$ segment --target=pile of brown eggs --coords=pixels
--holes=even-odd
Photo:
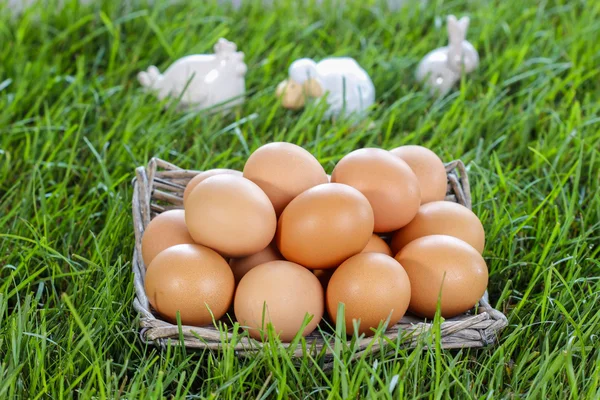
[[[487,267],[481,253],[484,247],[484,229],[477,216],[464,206],[446,201],[447,177],[444,165],[436,154],[422,146],[403,146],[389,151],[373,148],[355,150],[339,160],[330,178],[317,159],[301,147],[288,143],[270,143],[259,148],[249,157],[242,172],[224,169],[207,170],[193,178],[184,191],[184,210],[166,211],[152,220],[145,231],[142,241],[143,260],[146,266],[145,289],[151,306],[165,319],[176,324],[178,312],[182,325],[207,326],[224,317],[232,305],[236,319],[255,339],[264,339],[268,323],[283,341],[291,341],[302,327],[307,315],[312,317],[301,333],[306,336],[315,329],[326,313],[335,323],[339,304],[344,303],[346,332],[370,335],[382,322],[394,326],[407,312],[431,319],[439,308],[442,317],[452,317],[470,310],[486,291],[488,277]]]

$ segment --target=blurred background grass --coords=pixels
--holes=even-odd
[[[248,1],[237,10],[211,2],[97,3],[35,6],[17,17],[4,6],[0,16],[0,398],[180,398],[252,397],[261,398],[600,398],[600,287],[599,104],[600,90],[600,3],[583,1],[456,1],[413,2],[394,12],[377,1],[278,2],[267,10],[257,1]],[[468,163],[475,210],[488,232],[485,257],[489,267],[491,302],[508,315],[510,323],[498,345],[482,350],[440,351],[429,341],[431,350],[404,350],[396,343],[350,364],[351,349],[340,346],[333,372],[322,371],[323,359],[308,356],[295,361],[277,343],[249,358],[239,359],[232,351],[192,353],[173,348],[160,351],[139,341],[133,298],[131,259],[134,241],[130,208],[132,171],[155,155],[187,169],[226,167],[241,169],[249,153],[259,145],[276,140],[292,141],[313,152],[329,173],[339,158],[357,147],[392,148],[402,144],[420,144],[432,148],[446,161],[459,158]],[[210,51],[219,36],[233,40],[246,55],[248,99],[244,107],[226,117],[166,110],[136,82],[136,73],[155,63],[162,71],[180,56]],[[377,90],[377,105],[370,116],[372,123],[354,127],[346,121],[321,121],[322,107],[294,113],[279,108],[273,87],[286,76],[288,64],[299,57],[321,58],[330,55],[351,55],[371,74]],[[472,17],[468,38],[480,52],[481,67],[445,98],[433,99],[415,82],[413,71],[423,54],[446,43],[444,17],[450,13]]]

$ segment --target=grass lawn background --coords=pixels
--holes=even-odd
[[[187,396],[191,398],[403,398],[600,398],[600,132],[600,2],[584,1],[458,1],[411,5],[394,13],[369,2],[348,2],[347,7],[283,2],[270,12],[249,4],[236,12],[201,2],[173,6],[160,1],[148,8],[111,3],[81,7],[69,1],[62,11],[44,6],[13,20],[5,8],[0,14],[0,398],[150,398]],[[342,347],[332,372],[322,372],[319,357],[294,360],[277,346],[242,360],[230,351],[197,354],[174,348],[162,351],[140,343],[134,309],[131,263],[134,239],[130,208],[132,171],[155,155],[185,168],[202,169],[221,167],[241,169],[250,152],[263,143],[284,140],[299,144],[316,155],[329,173],[339,158],[355,148],[371,146],[389,149],[407,143],[432,147],[446,162],[459,157],[469,164],[475,211],[482,220],[488,237],[484,255],[489,266],[491,302],[510,317],[499,344],[482,350],[440,351],[430,336],[431,350],[404,350],[391,343],[388,349],[346,364],[352,352]],[[209,52],[219,36],[235,41],[246,54],[248,101],[236,114],[225,117],[162,111],[160,103],[140,89],[135,73],[155,63],[162,71],[182,55]],[[322,107],[296,113],[281,109],[273,95],[275,84],[286,76],[289,63],[300,56],[320,58],[330,55],[352,55],[372,75],[379,103],[371,115],[375,128],[321,121]],[[472,16],[468,37],[480,52],[481,67],[444,99],[434,100],[415,82],[413,72],[423,54],[446,43],[444,16],[450,13]]]

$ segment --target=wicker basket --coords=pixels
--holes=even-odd
[[[169,209],[181,209],[183,205],[182,195],[188,181],[200,172],[181,169],[174,165],[159,159],[153,158],[146,167],[137,168],[132,202],[134,227],[136,240],[133,258],[134,283],[136,295],[133,305],[140,315],[141,337],[144,342],[165,346],[170,339],[175,346],[182,343],[178,326],[162,320],[153,313],[144,290],[145,269],[141,255],[141,241],[144,230],[154,216]],[[484,347],[495,342],[499,331],[507,325],[507,319],[501,312],[491,307],[488,301],[486,292],[476,309],[457,317],[445,320],[441,325],[441,347],[449,349],[455,348]],[[459,160],[446,164],[448,179],[448,190],[446,200],[456,202],[471,208],[470,188],[464,164]],[[187,348],[206,349],[220,349],[224,338],[222,332],[212,326],[202,327],[182,326],[183,343]],[[412,316],[407,315],[397,324],[386,331],[386,337],[394,340],[400,335],[404,338],[406,347],[416,347],[419,335],[431,328],[432,324]],[[326,346],[327,334],[321,335],[318,330],[305,339],[317,352],[325,348],[327,354],[332,346]],[[255,351],[263,344],[242,336],[235,345],[235,350],[240,352]],[[356,356],[360,355],[372,343],[372,338],[366,337],[357,342]],[[368,350],[373,351],[379,347],[376,342]],[[297,348],[295,355],[300,356],[304,350]]]

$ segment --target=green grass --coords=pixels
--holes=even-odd
[[[69,1],[62,13],[46,6],[14,19],[3,9],[0,17],[0,398],[7,398],[311,398],[465,398],[600,399],[600,40],[600,2],[584,1],[431,1],[427,8],[414,5],[397,12],[387,12],[367,0],[346,8],[327,5],[301,7],[291,0],[269,12],[251,6],[235,12],[200,3],[172,6],[158,0],[152,7],[127,7],[114,2],[84,7]],[[130,210],[132,171],[155,155],[186,168],[241,167],[251,150],[275,139],[298,143],[316,155],[329,172],[339,158],[353,149],[368,146],[387,148],[409,143],[430,146],[446,160],[460,158],[469,164],[475,211],[482,219],[487,233],[485,256],[489,267],[491,302],[508,315],[509,323],[498,345],[480,350],[404,350],[394,344],[349,364],[352,350],[336,342],[337,358],[332,370],[324,373],[322,357],[293,359],[275,343],[253,357],[239,358],[232,351],[195,353],[172,347],[162,351],[140,342],[134,309],[131,264],[134,238]],[[143,93],[134,75],[152,63],[163,69],[180,56],[208,51],[221,35],[235,41],[246,54],[249,97],[244,107],[226,118],[164,111],[154,98]],[[321,121],[319,107],[296,113],[281,110],[273,96],[275,84],[285,77],[288,64],[299,56],[323,57],[330,54],[354,56],[372,76],[378,93],[372,128]],[[473,17],[468,36],[481,53],[481,67],[445,99],[432,99],[414,80],[413,70],[424,53],[445,43],[445,27],[434,23],[450,12]]]

